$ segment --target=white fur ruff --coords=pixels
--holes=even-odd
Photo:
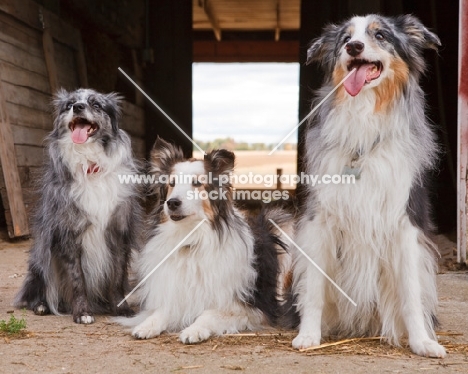
[[[121,323],[134,328],[132,334],[139,338],[150,338],[158,335],[164,331],[175,332],[181,331],[180,340],[185,343],[196,343],[206,339],[210,336],[237,332],[242,330],[259,328],[263,321],[262,313],[253,308],[248,307],[243,303],[250,297],[256,278],[256,273],[253,267],[254,253],[253,248],[254,240],[247,225],[242,231],[225,229],[222,243],[217,232],[213,230],[209,223],[205,222],[187,239],[185,243],[152,274],[141,287],[138,295],[143,301],[142,307],[144,311],[132,319],[117,319]],[[199,221],[189,219],[186,223],[168,221],[159,226],[157,234],[147,243],[137,264],[140,278],[146,277],[163,259],[196,225]]]
[[[111,256],[111,250],[106,243],[105,232],[112,214],[119,205],[135,194],[133,186],[119,183],[118,175],[125,175],[135,172],[129,167],[124,165],[131,156],[131,149],[123,144],[115,149],[111,154],[107,155],[102,146],[96,141],[91,141],[80,145],[73,144],[69,136],[59,140],[62,155],[63,159],[74,178],[70,189],[70,200],[75,201],[80,209],[84,210],[87,219],[90,223],[82,237],[83,254],[81,258],[83,271],[86,282],[87,295],[91,299],[105,299],[105,295],[101,294],[105,282],[113,268]],[[100,169],[94,173],[87,173],[88,168],[94,164]],[[49,299],[49,304],[53,306],[57,305],[58,300]],[[130,142],[127,135],[120,129],[120,135]],[[49,289],[48,293],[51,297],[55,292]],[[60,282],[51,282],[51,284],[60,284]],[[58,313],[54,306],[54,313]]]

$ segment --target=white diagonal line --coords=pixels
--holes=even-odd
[[[118,69],[136,88],[155,106],[173,125],[201,152],[204,154],[206,154],[204,150],[190,137],[186,134],[180,126],[178,126],[176,122],[157,104],[150,96],[146,94],[141,87],[124,72],[124,70],[119,67]]]
[[[208,219],[205,218],[199,223],[180,241],[164,258],[156,267],[152,269],[152,271],[145,276],[134,288],[116,307],[120,307],[122,303],[126,301],[147,279],[173,254],[185,241],[186,240]]]
[[[274,153],[280,145],[284,143],[305,121],[331,96],[343,83],[356,69],[357,68],[353,68],[328,94],[309,112],[309,114],[300,121],[297,126],[292,129],[276,146],[272,149],[268,155],[270,155]]]
[[[339,286],[322,270],[306,253],[289,237],[287,233],[282,230],[272,219],[269,219],[270,222],[288,239],[305,257],[315,266],[317,270],[325,276],[342,294],[356,307],[357,305]]]

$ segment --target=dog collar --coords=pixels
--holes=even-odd
[[[358,161],[362,157],[364,153],[362,149],[358,149],[360,150],[356,151],[351,160],[350,163],[345,165],[342,172],[342,175],[354,175],[356,180],[359,180],[361,176],[361,167],[357,166]],[[371,148],[367,154],[370,154],[375,148],[380,141],[380,136],[378,136],[375,140]]]
[[[91,163],[93,164],[89,164],[87,170],[86,169],[86,174],[94,174],[99,172],[100,170],[99,166],[95,163]]]

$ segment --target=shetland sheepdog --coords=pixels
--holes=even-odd
[[[141,228],[141,216],[138,192],[134,185],[119,183],[118,174],[135,174],[136,168],[132,155],[130,137],[118,127],[120,115],[120,98],[115,94],[102,94],[90,89],[80,89],[72,92],[61,90],[57,93],[54,102],[55,114],[54,129],[47,139],[48,155],[39,184],[37,210],[33,219],[33,242],[29,258],[29,270],[22,288],[16,297],[15,303],[16,307],[32,309],[37,315],[71,313],[75,323],[88,324],[94,322],[94,313],[108,313],[126,316],[134,314],[126,303],[117,308],[118,302],[123,299],[127,280],[127,270],[132,249],[138,249],[138,232]]]
[[[428,236],[431,230],[430,211],[427,189],[427,172],[434,167],[437,151],[434,134],[425,116],[423,92],[418,83],[425,68],[423,49],[437,49],[440,44],[438,37],[424,27],[418,19],[409,15],[388,18],[377,15],[363,17],[354,17],[339,25],[328,25],[320,37],[312,41],[308,53],[308,62],[316,61],[325,69],[326,77],[316,102],[320,100],[354,69],[353,73],[319,110],[310,122],[306,135],[306,167],[309,174],[355,175],[354,184],[323,185],[309,186],[307,202],[297,230],[297,243],[313,260],[357,305],[353,304],[304,257],[299,254],[295,262],[294,289],[301,321],[299,334],[293,341],[294,348],[304,348],[320,344],[322,335],[361,336],[381,336],[392,344],[398,344],[403,336],[407,336],[411,350],[420,356],[445,357],[445,349],[437,342],[434,330],[437,301],[435,248]]]
[[[152,215],[148,240],[137,263],[137,271],[141,280],[152,273],[139,290],[142,311],[132,319],[117,318],[119,323],[133,328],[132,335],[140,339],[148,339],[158,336],[163,332],[180,332],[179,338],[184,343],[189,344],[201,342],[213,335],[258,329],[265,325],[277,323],[281,317],[285,299],[284,290],[291,284],[292,278],[291,270],[292,258],[285,244],[269,218],[290,234],[292,229],[292,217],[284,211],[277,208],[262,211],[258,216],[249,219],[234,205],[229,175],[233,172],[235,157],[232,152],[225,150],[214,150],[205,155],[204,160],[185,159],[181,149],[158,138],[151,153],[152,171],[165,199]]]

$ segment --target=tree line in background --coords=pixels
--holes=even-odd
[[[210,141],[206,142],[194,139],[195,141],[201,148],[205,150],[220,149],[226,149],[232,151],[268,151],[273,149],[277,145],[275,144],[256,143],[238,142],[230,137],[225,138],[220,138]],[[293,143],[285,143],[280,146],[278,150],[297,150],[297,144]],[[198,150],[194,145],[194,151]]]

